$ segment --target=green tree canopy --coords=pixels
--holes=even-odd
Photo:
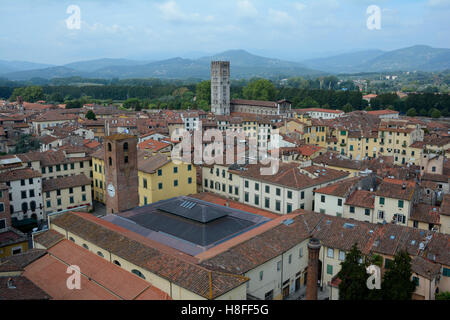
[[[30,151],[38,150],[40,148],[40,144],[39,140],[28,134],[24,134],[26,135],[20,135],[17,142],[13,152],[10,152],[14,154],[22,153],[26,153]]]
[[[272,101],[276,99],[277,94],[277,90],[272,82],[268,80],[264,79],[259,79],[255,80],[251,80],[248,85],[243,88],[243,95],[245,99],[254,100]]]
[[[86,119],[93,120],[97,120],[95,113],[91,110],[90,110],[86,113],[85,117],[86,115]]]
[[[430,113],[431,117],[435,119],[437,119],[441,117],[441,112],[437,109],[432,109],[432,111]]]
[[[66,104],[66,109],[81,108],[83,107],[83,103],[79,100],[70,100],[72,101],[67,101]]]
[[[413,291],[415,290],[415,283],[411,280],[412,276],[411,263],[411,259],[409,255],[406,251],[399,251],[395,256],[394,260],[391,264],[389,269],[384,273],[383,281],[381,286],[382,294],[384,300],[411,300]]]
[[[409,110],[408,108],[407,115],[407,116],[411,117],[415,117],[417,114],[416,109],[414,108],[410,108]]]
[[[140,99],[136,98],[129,98],[123,103],[123,107],[127,108],[128,109],[132,109],[136,111],[138,111],[142,110],[142,103]]]
[[[308,96],[300,102],[299,107],[302,108],[318,108],[320,107],[319,103],[312,98]]]
[[[350,104],[348,103],[344,105],[343,110],[345,113],[348,113],[353,111],[353,106]]]
[[[211,103],[211,81],[209,80],[207,81],[203,81],[197,84],[196,87],[196,100],[199,105],[210,105]]]
[[[341,281],[339,285],[339,300],[360,300],[365,299],[369,296],[369,291],[367,284],[368,275],[364,264],[359,262],[362,260],[362,254],[355,243],[343,262],[341,262],[341,269],[337,275],[337,276]]]
[[[19,88],[15,88],[10,98],[10,101],[15,101],[19,95],[20,96],[22,97],[23,101],[28,102],[35,102],[41,100],[43,100],[45,97],[42,87],[36,86],[28,86],[30,87]]]

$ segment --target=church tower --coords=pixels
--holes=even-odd
[[[211,61],[211,111],[216,115],[230,115],[230,61]]]
[[[108,214],[121,212],[139,206],[138,183],[137,152],[137,136],[122,134],[116,134],[104,137],[104,161],[105,175],[106,197],[106,213]]]

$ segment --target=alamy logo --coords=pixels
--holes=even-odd
[[[366,268],[367,273],[371,276],[368,278],[366,283],[369,290],[372,290],[377,289],[377,290],[381,289],[381,271],[379,267],[374,265],[371,265]]]
[[[367,8],[366,14],[370,15],[367,20],[367,28],[370,30],[381,30],[381,11],[380,7],[375,5],[372,5]]]
[[[69,290],[80,290],[81,288],[81,272],[79,266],[75,265],[70,265],[69,267],[68,265],[66,272],[67,274],[71,274],[72,275],[67,278],[66,285]]]
[[[75,5],[71,5],[67,8],[66,13],[71,15],[66,21],[67,28],[70,30],[77,30],[81,29],[81,10],[79,6]]]

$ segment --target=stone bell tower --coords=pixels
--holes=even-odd
[[[137,136],[122,134],[117,134],[104,137],[104,160],[105,176],[106,198],[106,214],[117,213],[137,207],[139,203],[138,186],[137,151]]]
[[[211,61],[211,111],[216,115],[230,115],[230,61]]]

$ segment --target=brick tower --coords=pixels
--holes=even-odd
[[[308,264],[307,279],[306,296],[306,300],[317,300],[318,296],[318,283],[319,261],[319,254],[321,246],[319,239],[311,238],[308,244]]]
[[[104,137],[104,158],[105,176],[106,198],[106,213],[108,214],[120,212],[137,207],[139,203],[138,188],[137,150],[137,136],[122,134],[114,135]]]
[[[216,115],[230,115],[230,61],[211,61],[211,111]]]

